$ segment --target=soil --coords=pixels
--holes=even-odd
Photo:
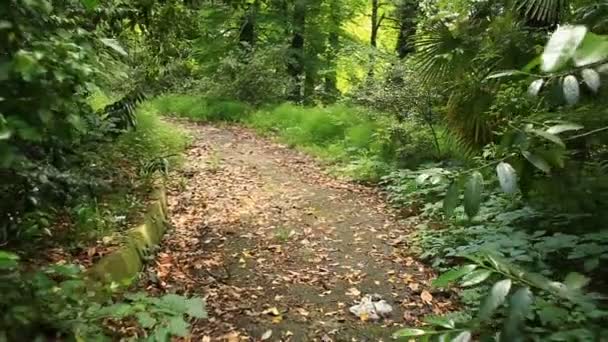
[[[408,252],[407,236],[410,231],[376,190],[330,176],[318,161],[242,127],[201,125],[180,122],[195,138],[188,150],[183,167],[171,174],[168,195],[172,228],[166,236],[155,261],[148,268],[143,284],[153,294],[174,293],[200,296],[206,299],[209,318],[193,322],[192,341],[387,341],[399,327],[419,325],[423,315],[444,313],[454,308],[455,299],[448,293],[430,289],[433,272]],[[391,316],[378,322],[355,316],[348,308],[369,294],[378,294],[394,308]]]

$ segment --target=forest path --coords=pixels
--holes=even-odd
[[[194,322],[193,341],[387,341],[399,326],[417,324],[424,314],[445,312],[453,306],[449,293],[434,292],[428,287],[431,271],[409,255],[406,240],[407,228],[401,225],[378,193],[372,189],[329,177],[312,158],[262,137],[243,127],[222,127],[181,122],[182,126],[191,132],[195,139],[187,152],[185,168],[171,175],[168,191],[171,221],[174,227],[167,235],[155,262],[149,267],[144,285],[153,293],[175,292],[201,296],[206,299],[210,319]],[[349,312],[349,307],[367,294],[378,294],[394,308],[390,318],[376,322],[358,318]]]

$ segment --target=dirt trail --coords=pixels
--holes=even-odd
[[[424,314],[445,312],[453,306],[448,293],[433,292],[428,286],[431,272],[407,253],[407,227],[401,226],[379,195],[372,190],[330,177],[310,158],[239,127],[214,127],[182,123],[194,135],[194,142],[187,153],[185,169],[171,176],[169,200],[173,230],[169,232],[154,265],[149,267],[146,285],[150,292],[175,292],[202,296],[206,299],[209,319],[195,322],[193,341],[386,341],[398,327],[416,323]],[[379,294],[393,306],[394,312],[389,319],[376,322],[362,320],[348,312],[348,308],[366,294]]]

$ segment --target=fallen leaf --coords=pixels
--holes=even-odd
[[[270,336],[271,338],[273,332],[270,329],[266,331],[261,337],[261,339],[262,341],[270,339]]]
[[[272,307],[272,308],[267,309],[262,312],[264,314],[275,316],[280,316],[280,312],[276,307]]]
[[[346,295],[351,296],[357,297],[361,295],[361,293],[357,288],[353,287],[347,290]]]
[[[433,297],[427,290],[423,290],[420,296],[422,300],[428,304],[431,304],[433,299]]]

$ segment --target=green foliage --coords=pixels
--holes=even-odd
[[[0,338],[7,340],[67,339],[72,340],[112,340],[108,323],[132,319],[148,341],[168,341],[173,336],[187,336],[189,324],[186,318],[206,319],[205,303],[199,298],[187,298],[173,294],[169,294],[159,298],[151,297],[141,293],[120,295],[114,285],[108,286],[93,283],[87,279],[78,266],[70,265],[53,265],[34,272],[26,272],[20,264],[18,255],[0,251],[0,289],[3,295],[0,301]]]
[[[448,319],[437,319],[427,322],[433,327],[428,329],[403,329],[395,333],[395,338],[438,336],[451,341],[470,340],[472,334],[478,335],[481,339],[496,341],[538,340],[551,341],[559,341],[568,336],[577,336],[578,340],[586,340],[607,333],[601,323],[608,313],[599,308],[593,295],[582,291],[583,287],[589,283],[589,279],[579,273],[570,273],[563,282],[555,282],[539,274],[529,272],[517,267],[494,255],[488,253],[466,257],[472,264],[447,273],[435,280],[434,284],[441,286],[460,279],[462,286],[472,286],[494,279],[500,279],[493,284],[479,307],[475,318],[461,324]],[[493,319],[500,314],[505,319],[502,327],[494,325]],[[532,329],[526,328],[527,324],[536,323],[538,319],[547,323]],[[573,317],[573,310],[578,316],[576,320],[569,320],[568,316]],[[551,324],[547,320],[549,315],[558,325]],[[552,309],[547,310],[544,306],[549,304]],[[560,306],[572,311],[560,310]],[[508,307],[503,305],[508,302]]]
[[[151,101],[151,104],[158,113],[164,115],[188,118],[196,121],[209,122],[219,121],[230,122],[236,122],[244,120],[252,110],[250,106],[244,103],[230,100],[225,100],[207,99],[203,97],[191,95],[186,95],[170,94],[158,97]]]

